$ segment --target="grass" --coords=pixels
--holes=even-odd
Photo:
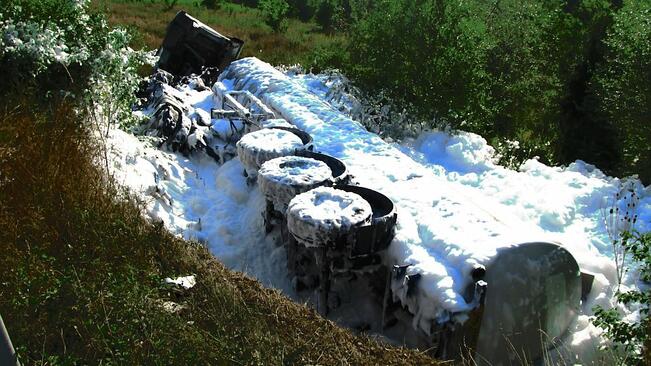
[[[342,42],[344,36],[323,33],[315,23],[307,23],[294,19],[288,19],[288,27],[284,33],[276,33],[264,23],[262,14],[259,10],[231,3],[223,3],[219,9],[212,10],[199,6],[193,1],[183,1],[171,8],[161,2],[125,2],[105,0],[95,0],[94,5],[106,11],[110,23],[124,25],[137,31],[135,47],[159,48],[165,34],[167,25],[178,11],[183,10],[225,35],[240,38],[245,42],[241,57],[254,56],[272,64],[292,65],[297,63],[308,67],[314,64],[316,51]]]
[[[400,364],[435,364],[434,360],[417,351],[388,346],[363,335],[358,336],[317,315],[314,310],[293,302],[274,290],[264,288],[254,280],[226,269],[203,246],[173,237],[159,224],[146,221],[141,216],[141,206],[112,182],[94,162],[101,161],[102,149],[92,139],[83,115],[77,115],[71,100],[36,105],[27,92],[6,93],[0,108],[0,266],[0,311],[23,364],[48,365],[92,364]],[[161,285],[162,277],[195,274],[198,282],[193,289],[180,294]],[[179,312],[167,312],[162,305],[167,300],[184,306]]]

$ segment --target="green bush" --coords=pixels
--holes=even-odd
[[[253,8],[259,7],[259,0],[230,0],[230,2],[237,4],[238,4]]]
[[[438,123],[482,134],[485,138],[533,139],[534,135],[541,134],[548,140],[555,138],[555,128],[559,113],[557,106],[565,91],[566,69],[574,66],[577,62],[572,56],[575,50],[556,41],[574,33],[577,25],[566,12],[551,8],[537,1],[503,1],[498,3],[481,1],[453,2],[434,0],[416,2],[404,1],[382,1],[355,25],[351,33],[350,63],[346,71],[363,84],[376,90],[385,89],[397,100],[414,103],[424,116],[433,116]]]
[[[101,51],[101,46],[94,36],[102,21],[95,14],[86,12],[85,5],[70,1],[26,1],[0,2],[0,66],[3,70],[4,80],[1,92],[3,97],[12,96],[15,90],[25,91],[32,90],[43,96],[50,94],[56,95],[60,89],[81,91],[85,86],[86,77],[91,71],[86,62],[92,53]],[[71,75],[80,76],[74,80]]]
[[[260,0],[258,4],[259,7],[263,13],[265,22],[268,25],[276,32],[281,32],[285,30],[287,26],[286,21],[287,15],[289,11],[289,6],[285,0]]]
[[[624,165],[619,173],[624,174],[638,173],[645,182],[651,182],[651,41],[651,3],[647,1],[624,1],[623,7],[615,14],[613,26],[605,39],[606,53],[605,62],[598,68],[593,85],[593,90],[599,103],[598,107],[601,115],[614,126],[622,143],[621,150]]]
[[[321,26],[324,31],[330,32],[334,30],[336,21],[337,11],[339,10],[339,6],[337,2],[332,0],[324,0],[319,3],[314,15],[315,21]]]
[[[93,111],[92,116],[104,118],[108,123],[130,117],[130,107],[135,98],[134,93],[140,79],[136,73],[137,68],[149,60],[145,52],[132,50],[129,46],[130,34],[123,28],[110,28],[104,16],[90,10],[86,1],[65,1],[61,0],[37,1],[18,0],[10,2],[3,2],[0,8],[0,66],[6,72],[5,82],[0,89],[0,96],[9,100],[24,98],[26,94],[44,103],[50,103],[52,99],[72,99],[84,95],[86,107]]]
[[[577,159],[582,159],[597,166],[608,174],[617,175],[621,174],[620,166],[622,165],[621,145],[616,128],[612,122],[598,111],[599,101],[591,87],[596,71],[603,62],[605,55],[604,40],[613,23],[613,17],[619,8],[619,1],[601,0],[583,0],[564,4],[562,11],[568,14],[574,24],[572,32],[556,41],[574,50],[575,62],[572,66],[564,62],[559,64],[559,68],[568,70],[569,76],[565,80],[565,94],[556,108],[560,109],[560,116],[557,126],[557,139],[551,140],[555,161],[561,164],[567,164]]]
[[[304,22],[310,21],[313,17],[315,12],[314,4],[312,1],[300,0],[286,0],[290,8],[289,15],[295,18],[297,18]]]

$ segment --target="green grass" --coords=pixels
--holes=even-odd
[[[272,64],[301,64],[308,67],[314,64],[315,51],[343,42],[344,36],[322,33],[319,26],[312,22],[307,23],[294,19],[288,19],[288,27],[284,33],[275,33],[264,22],[262,14],[259,10],[225,2],[218,10],[212,10],[196,5],[194,1],[181,1],[170,10],[163,2],[126,2],[103,0],[96,0],[93,5],[106,10],[112,24],[127,25],[138,32],[136,47],[155,49],[159,47],[165,34],[167,25],[179,10],[183,10],[225,35],[239,38],[245,41],[242,57],[254,56]]]

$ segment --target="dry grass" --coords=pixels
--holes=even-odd
[[[0,239],[2,278],[0,282],[0,311],[24,364],[270,364],[362,364],[367,365],[414,364],[436,364],[434,360],[416,351],[392,347],[363,336],[356,336],[317,315],[314,311],[287,299],[276,291],[264,288],[256,281],[225,269],[204,247],[177,239],[166,232],[160,224],[151,224],[142,218],[137,203],[132,200],[115,200],[121,193],[91,161],[101,150],[88,137],[88,129],[69,103],[36,108],[21,92],[20,100],[3,99],[5,104],[0,106]],[[160,285],[162,277],[197,274],[198,284],[185,294],[178,294]],[[159,304],[171,300],[187,307],[179,313],[167,313]]]

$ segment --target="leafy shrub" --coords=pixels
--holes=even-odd
[[[164,0],[164,2],[166,6],[167,10],[169,10],[173,8],[176,4],[178,0]]]
[[[613,26],[605,39],[606,51],[606,60],[598,69],[594,79],[593,90],[598,100],[600,114],[614,126],[622,143],[621,149],[624,165],[620,173],[625,174],[639,173],[644,182],[651,182],[651,125],[650,121],[651,111],[651,42],[651,3],[644,1],[624,1],[622,8],[615,14]]]
[[[602,214],[612,247],[612,255],[616,270],[617,282],[615,297],[620,307],[626,307],[639,312],[639,317],[636,321],[624,320],[616,307],[607,309],[597,305],[594,309],[595,316],[591,319],[594,324],[605,330],[604,335],[611,341],[615,356],[620,358],[620,364],[636,365],[651,361],[651,335],[649,331],[651,326],[651,319],[649,311],[651,307],[651,293],[638,290],[622,291],[621,287],[623,279],[630,269],[634,270],[630,275],[641,282],[647,284],[651,283],[651,232],[643,234],[635,230],[638,218],[639,197],[635,180],[625,180],[614,197],[609,208],[604,208]]]
[[[526,0],[449,2],[441,0],[347,1],[324,0],[314,2],[322,11],[314,18],[326,28],[332,26],[332,4],[342,4],[344,21],[351,23],[348,46],[315,51],[315,67],[339,67],[366,91],[375,92],[382,90],[398,104],[413,103],[422,119],[481,134],[495,145],[501,144],[512,165],[516,166],[523,160],[536,156],[546,163],[568,163],[580,158],[596,165],[610,174],[630,174],[638,171],[646,182],[651,178],[650,125],[644,118],[650,114],[649,49],[649,3],[630,1],[586,0],[575,2],[561,2]],[[509,145],[504,141],[519,141],[519,146]]]
[[[258,5],[262,12],[263,12],[265,23],[271,27],[275,32],[281,32],[285,30],[287,26],[286,21],[287,15],[289,11],[289,7],[288,3],[284,0],[260,0]]]
[[[230,0],[230,2],[237,4],[243,5],[248,7],[255,8],[259,6],[259,0]]]
[[[350,65],[350,54],[340,50],[348,48],[348,42],[344,39],[335,39],[332,43],[320,46],[316,46],[310,53],[308,66],[315,72],[320,72],[326,70],[342,70]]]
[[[488,139],[495,137],[515,139],[521,136],[543,135],[548,139],[555,137],[555,126],[559,114],[557,106],[564,92],[565,69],[558,66],[563,62],[573,66],[576,62],[571,55],[576,51],[553,41],[572,34],[575,26],[567,14],[537,1],[505,1],[497,3],[480,1],[456,2],[430,0],[421,2],[401,1],[381,1],[367,16],[359,21],[351,32],[350,63],[345,71],[351,74],[364,85],[376,89],[385,89],[395,99],[414,103],[423,115],[450,126],[482,134]]]
[[[570,163],[577,159],[585,160],[612,174],[617,172],[617,168],[621,163],[617,133],[612,123],[596,112],[598,102],[589,88],[595,69],[604,60],[604,51],[603,40],[613,21],[612,17],[617,8],[617,2],[598,0],[585,0],[578,2],[568,2],[562,10],[572,16],[568,19],[575,23],[573,34],[558,40],[575,47],[577,60],[573,67],[568,69],[569,76],[566,80],[566,93],[557,106],[561,111],[558,123],[558,140],[554,141],[556,160],[560,163]],[[558,66],[565,68],[565,63]]]
[[[304,22],[306,22],[312,19],[314,15],[315,11],[314,4],[312,1],[300,0],[286,0],[290,8],[289,13],[290,16],[297,18]]]
[[[0,65],[7,73],[7,81],[0,90],[0,95],[10,99],[16,97],[16,90],[46,102],[54,97],[68,99],[76,95],[83,96],[90,117],[96,118],[104,124],[124,121],[131,116],[131,105],[135,99],[134,93],[140,80],[136,71],[144,62],[152,62],[147,53],[129,48],[130,34],[123,28],[110,28],[104,17],[90,10],[86,1],[72,1],[54,0],[42,2],[20,0],[2,4],[0,16]]]
[[[85,77],[75,82],[69,74],[89,74],[90,68],[86,66],[80,67],[95,52],[99,51],[99,46],[93,38],[94,30],[100,25],[97,17],[85,11],[85,4],[69,1],[43,1],[15,1],[0,3],[0,65],[5,76],[2,91],[3,97],[13,95],[15,90],[24,90],[31,89],[36,91],[34,87],[37,81],[46,81],[39,83],[40,95],[55,93],[60,89],[70,89],[83,90]]]
[[[129,46],[130,36],[124,29],[117,28],[112,30],[104,29],[101,40],[104,45],[104,50],[98,54],[89,62],[93,72],[90,78],[90,86],[84,95],[88,106],[93,110],[88,114],[102,126],[108,126],[113,123],[128,124],[134,119],[130,109],[135,101],[135,93],[142,78],[137,75],[138,67],[146,63],[153,63],[153,58],[145,52],[132,50]]]

